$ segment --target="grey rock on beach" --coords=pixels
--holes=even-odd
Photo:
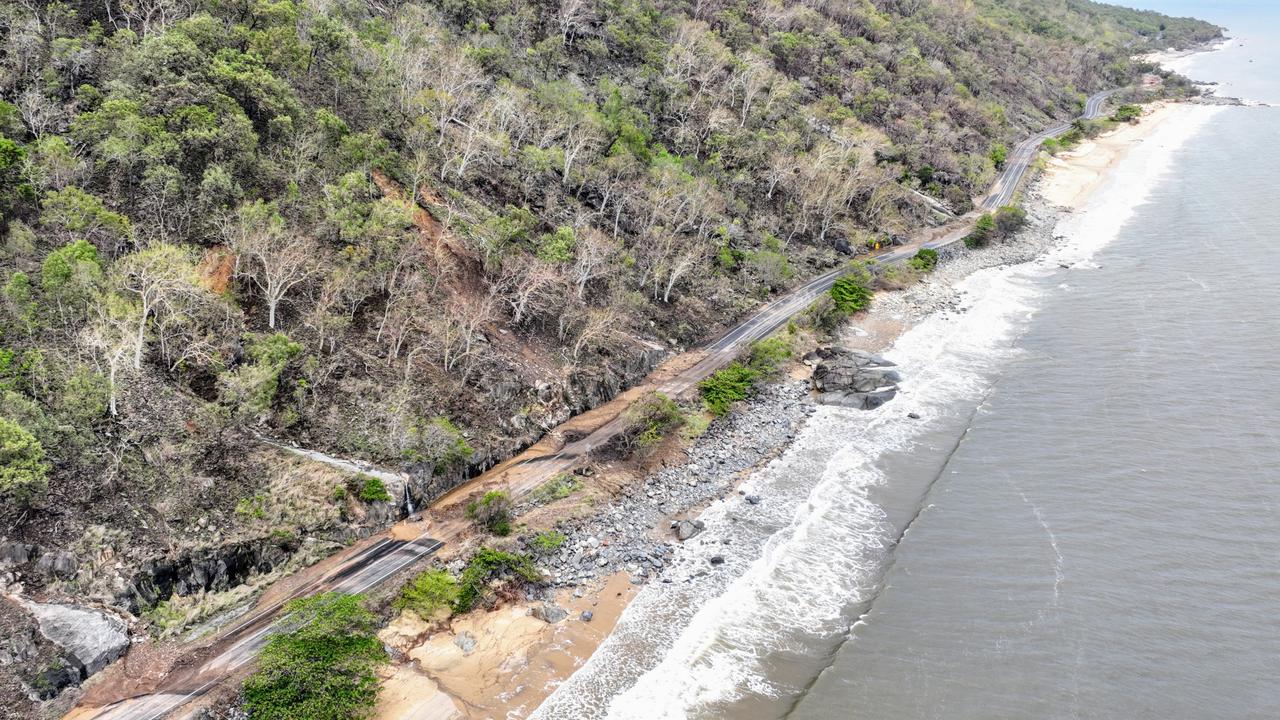
[[[900,374],[892,368],[894,364],[875,354],[839,347],[819,348],[804,359],[815,364],[811,381],[814,390],[818,392],[818,401],[823,403],[870,410],[880,406],[896,396]]]

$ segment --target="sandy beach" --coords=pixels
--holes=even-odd
[[[381,640],[404,659],[385,678],[376,714],[377,718],[405,720],[438,720],[523,717],[533,710],[558,684],[574,672],[609,633],[638,587],[630,583],[625,573],[618,573],[584,592],[560,591],[555,604],[569,613],[567,617],[552,624],[530,614],[536,603],[514,603],[489,612],[472,613],[455,619],[446,629],[433,632],[433,626],[406,612],[381,632]],[[590,621],[582,620],[589,611]]]

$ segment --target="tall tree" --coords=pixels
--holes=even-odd
[[[243,205],[223,232],[237,257],[236,275],[250,279],[263,294],[268,308],[268,327],[275,329],[279,304],[291,290],[317,273],[320,268],[318,244],[310,237],[291,231],[273,205],[260,200]]]

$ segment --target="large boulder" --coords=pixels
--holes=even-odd
[[[896,387],[873,392],[835,392],[821,394],[818,399],[825,404],[864,410],[873,410],[883,405],[896,396]]]
[[[552,602],[544,602],[531,608],[530,615],[547,623],[554,624],[564,620],[568,615],[567,611]]]
[[[697,535],[705,528],[705,524],[699,520],[681,520],[676,523],[674,527],[677,539],[682,542],[691,538]]]
[[[53,552],[41,555],[37,561],[37,569],[46,574],[51,574],[63,578],[73,577],[79,568],[78,560],[72,554],[65,552]]]
[[[27,601],[24,605],[37,621],[41,634],[64,649],[83,668],[82,675],[86,678],[98,672],[121,655],[130,643],[125,623],[120,619],[104,612],[79,606],[39,603]]]
[[[0,543],[0,565],[23,565],[29,562],[32,557],[38,554],[38,550],[32,545],[13,542]]]
[[[870,410],[884,404],[896,395],[897,383],[901,381],[900,373],[892,369],[895,364],[878,355],[837,347],[819,349],[805,359],[815,366],[811,380],[812,388],[819,393],[818,400],[824,403]]]

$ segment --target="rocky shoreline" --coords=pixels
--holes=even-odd
[[[551,602],[558,591],[573,587],[577,596],[616,572],[626,572],[633,584],[673,581],[666,573],[681,543],[702,531],[694,515],[709,502],[728,496],[755,469],[784,452],[819,402],[828,401],[847,405],[846,395],[857,395],[860,407],[866,392],[811,392],[812,382],[788,377],[768,384],[728,416],[717,421],[686,450],[687,463],[664,468],[624,488],[619,495],[590,516],[561,527],[567,539],[557,552],[539,561],[551,574],[551,581],[535,600]],[[934,313],[964,313],[965,294],[954,285],[977,270],[1032,261],[1042,256],[1063,238],[1053,233],[1058,221],[1071,210],[1052,206],[1033,186],[1026,195],[1027,224],[1011,238],[974,250],[958,244],[946,250],[936,270],[904,290],[878,292],[869,311],[845,328],[843,341],[861,325],[887,319],[911,325]],[[803,362],[811,368],[825,361],[814,353]],[[873,407],[892,399],[891,391]],[[760,500],[750,495],[747,502]]]
[[[629,486],[596,513],[562,529],[567,539],[557,552],[539,561],[552,575],[544,594],[549,601],[559,588],[587,586],[618,572],[626,572],[634,585],[663,579],[663,573],[679,543],[701,531],[694,521],[681,519],[688,513],[729,494],[747,472],[785,450],[802,423],[815,409],[806,381],[788,379],[769,384],[735,412],[715,423],[687,449],[688,463],[662,469]]]

